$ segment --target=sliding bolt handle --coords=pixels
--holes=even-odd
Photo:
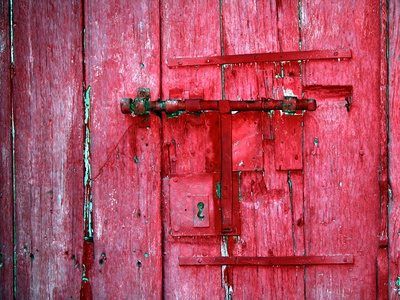
[[[150,101],[150,97],[148,89],[140,89],[136,98],[125,98],[121,99],[120,104],[122,113],[135,115],[137,116],[146,115],[152,112],[164,112],[168,113],[185,112],[194,112],[217,111],[223,113],[227,113],[235,111],[262,111],[281,110],[285,112],[293,112],[302,110],[309,111],[315,111],[317,107],[317,102],[313,99],[299,99],[296,97],[284,97],[283,99],[279,100],[268,98],[263,98],[259,100],[244,100],[240,101],[220,100],[183,99],[172,99],[166,100]]]

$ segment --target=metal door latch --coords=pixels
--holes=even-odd
[[[190,112],[200,112],[215,111],[219,112],[220,117],[220,121],[221,159],[221,195],[220,199],[221,215],[221,234],[232,235],[239,235],[241,225],[240,214],[235,210],[233,185],[234,181],[232,175],[232,112],[237,111],[262,111],[281,110],[287,112],[295,112],[300,110],[314,111],[317,107],[315,99],[299,99],[295,97],[289,97],[279,100],[268,98],[263,98],[259,100],[247,100],[241,101],[219,100],[187,99],[175,99],[152,101],[150,99],[150,91],[146,88],[140,88],[136,98],[123,98],[120,103],[122,113],[137,116],[141,116],[146,115],[152,112],[157,113],[164,112],[170,114]]]
[[[315,99],[299,99],[296,97],[286,97],[281,100],[276,100],[269,98],[262,98],[259,100],[245,100],[241,101],[219,100],[185,99],[179,100],[175,99],[152,101],[150,99],[149,89],[140,89],[136,98],[123,98],[120,103],[122,113],[127,114],[137,115],[137,116],[149,114],[151,112],[167,112],[165,113],[191,112],[219,111],[225,113],[236,111],[260,111],[281,110],[287,112],[293,112],[299,110],[315,111],[317,107]]]

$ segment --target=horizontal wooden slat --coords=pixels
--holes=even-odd
[[[179,266],[189,266],[220,265],[232,265],[255,266],[294,266],[303,265],[329,265],[354,264],[354,256],[352,255],[347,254],[343,255],[317,256],[286,256],[264,257],[179,257]]]
[[[312,50],[308,51],[296,51],[280,52],[260,53],[246,54],[230,55],[218,56],[183,58],[170,58],[168,61],[168,67],[198,66],[205,65],[211,65],[234,64],[244,63],[267,62],[292,61],[307,60],[341,59],[346,58],[351,58],[352,56],[351,50]]]

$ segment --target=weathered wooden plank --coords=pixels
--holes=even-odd
[[[220,172],[220,156],[221,149],[220,145],[219,122],[219,114],[215,112],[210,112],[199,114],[186,114],[173,118],[167,118],[163,123],[163,140],[165,156],[163,163],[166,174],[175,175],[207,173]]]
[[[10,42],[9,7],[8,2],[2,1],[0,5],[0,74],[3,74],[0,78],[0,88],[1,92],[0,105],[0,139],[1,143],[0,168],[0,198],[2,217],[0,224],[0,299],[11,299],[13,296],[13,205],[12,172],[12,162],[13,158],[12,151],[11,128],[12,109],[11,106],[11,65]]]
[[[304,183],[306,242],[306,255],[313,255],[337,253],[355,254],[355,264],[351,267],[306,267],[306,298],[318,299],[357,298],[374,299],[377,293],[376,284],[377,276],[376,263],[378,247],[379,225],[379,157],[380,146],[377,142],[380,138],[380,62],[379,1],[358,1],[350,6],[349,1],[324,2],[319,4],[314,1],[303,1],[300,13],[302,32],[301,36],[303,49],[352,48],[353,59],[342,62],[306,63],[303,74],[304,85],[353,85],[353,102],[347,111],[340,94],[336,98],[320,99],[318,110],[305,116],[304,159]]]
[[[164,298],[169,299],[196,299],[223,298],[223,291],[221,287],[221,267],[211,267],[199,268],[193,267],[183,268],[179,266],[178,257],[184,255],[207,255],[211,256],[220,255],[220,237],[198,237],[172,238],[168,231],[168,218],[174,216],[174,212],[170,212],[169,201],[181,201],[176,197],[169,199],[169,177],[173,174],[202,176],[197,174],[207,173],[207,177],[212,172],[220,172],[221,167],[219,133],[219,116],[215,113],[207,113],[201,116],[189,115],[183,115],[175,119],[170,119],[164,115],[162,121],[165,140],[164,149],[164,162],[170,162],[163,173],[164,207],[164,220],[165,224],[164,241]],[[166,62],[169,58],[186,56],[191,57],[213,55],[220,55],[219,18],[219,6],[217,1],[192,1],[189,5],[187,1],[166,0],[161,2],[162,62],[162,98],[172,97],[176,94],[187,97],[194,94],[203,95],[205,99],[221,99],[221,82],[220,69],[215,66],[201,68],[191,67],[176,69],[169,69]],[[204,191],[215,191],[216,187],[204,186]],[[180,221],[174,220],[175,224]]]
[[[288,115],[277,113],[275,116],[274,128],[275,148],[274,150],[275,154],[275,164],[276,170],[301,170],[303,166],[302,155],[303,123],[303,115]]]
[[[388,99],[388,58],[387,54],[389,50],[388,45],[389,40],[388,29],[388,24],[389,2],[381,0],[379,9],[380,13],[380,97],[379,108],[380,112],[379,125],[379,150],[380,154],[379,161],[379,171],[378,175],[380,195],[379,232],[379,248],[377,258],[377,270],[376,274],[377,278],[377,298],[381,300],[389,299],[389,248],[388,224],[389,218],[389,212],[388,208],[389,200],[389,187],[390,189],[388,162],[389,164],[388,139],[389,134],[388,129],[389,120]]]
[[[94,248],[94,262],[90,280],[94,299],[114,298],[144,298],[150,295],[156,298],[161,298],[162,288],[162,268],[160,200],[160,170],[161,153],[159,119],[155,116],[136,118],[121,115],[118,100],[123,97],[134,97],[139,87],[149,87],[152,99],[159,98],[160,75],[159,10],[158,1],[121,1],[117,2],[103,1],[85,1],[86,47],[86,85],[91,87],[90,137],[91,153]]]
[[[388,58],[389,68],[389,122],[390,126],[389,137],[389,173],[391,188],[391,197],[389,205],[389,262],[389,291],[390,299],[395,299],[399,297],[400,293],[400,238],[399,234],[400,220],[400,143],[398,138],[400,134],[400,104],[399,100],[400,94],[400,37],[400,26],[399,22],[400,16],[400,4],[396,1],[390,1],[389,14],[389,54]]]
[[[82,229],[82,197],[83,193],[82,180],[83,176],[82,159],[82,68],[81,3],[74,1],[14,1],[14,31],[15,75],[13,79],[13,96],[15,123],[16,226],[17,284],[16,298],[22,299],[47,297],[52,298],[79,298],[79,293],[81,273],[80,262],[83,234]]]
[[[233,164],[232,162],[233,171],[242,171],[263,170],[263,134],[262,113],[258,112],[241,112],[236,114],[232,115],[232,156]]]
[[[242,227],[241,237],[233,239],[229,243],[231,255],[246,256],[262,256],[302,254],[302,227],[292,223],[295,215],[297,219],[302,219],[302,173],[290,179],[288,172],[275,171],[275,151],[271,115],[259,114],[264,123],[263,133],[258,136],[263,145],[263,172],[241,172],[240,184]],[[278,1],[274,2],[256,1],[250,5],[232,1],[223,1],[222,13],[223,17],[223,43],[225,55],[249,53],[285,51],[299,51],[299,41],[297,9],[297,1]],[[231,99],[246,99],[264,97],[281,98],[290,92],[300,97],[300,69],[297,62],[288,64],[287,73],[284,65],[278,64],[273,65],[261,63],[244,65],[230,65],[224,68],[224,83],[226,98]],[[268,298],[303,298],[303,267],[293,269],[277,268],[271,269],[259,268],[233,267],[232,278],[233,296],[237,298],[256,298],[262,295]],[[297,250],[295,246],[296,242],[301,245]],[[243,114],[243,124],[247,120]]]

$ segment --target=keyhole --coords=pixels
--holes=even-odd
[[[203,213],[204,207],[205,206],[203,202],[199,202],[197,205],[198,210],[197,217],[202,220],[203,220],[205,216],[204,215]]]

